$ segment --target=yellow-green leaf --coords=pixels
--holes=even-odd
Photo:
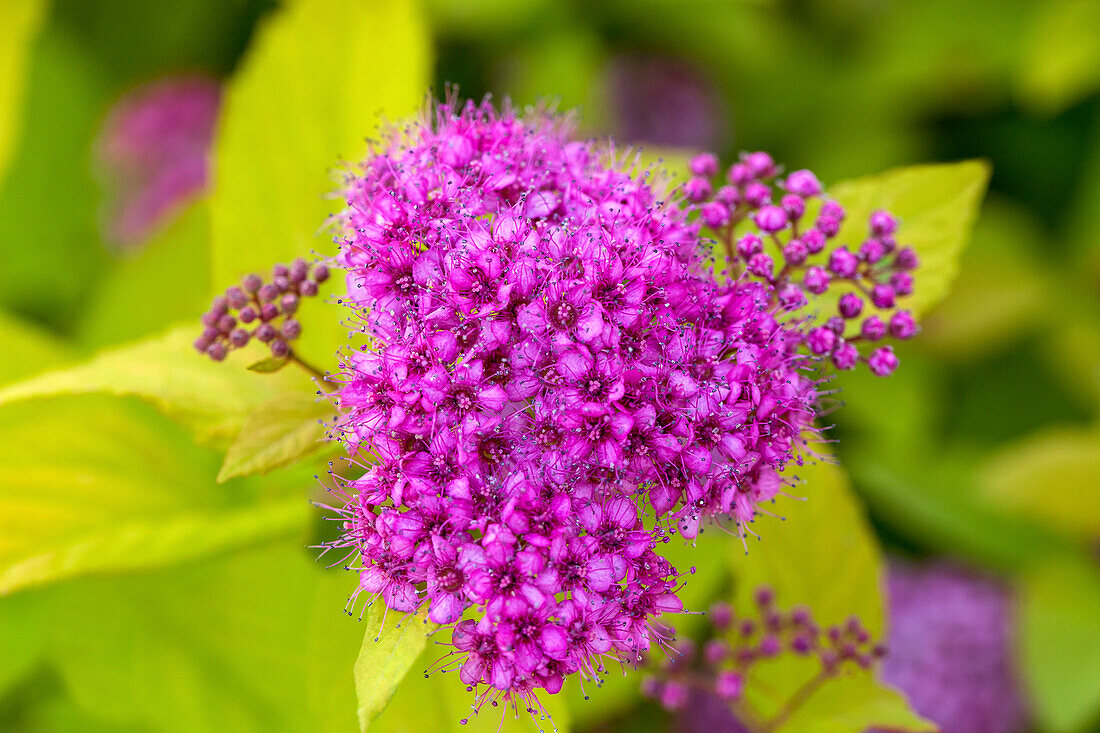
[[[1020,668],[1027,683],[1038,719],[1044,724],[1043,729],[1058,733],[1079,730],[1100,712],[1100,677],[1095,673],[1100,666],[1100,572],[1093,562],[1068,559],[1051,562],[1035,568],[1024,577],[1021,590],[1022,602],[1021,624],[1022,658]]]
[[[23,91],[27,74],[27,58],[31,43],[44,15],[45,3],[41,0],[0,0],[0,18],[4,19],[0,26],[0,179],[2,179],[18,136],[22,117]]]
[[[21,401],[53,396],[98,393],[138,397],[149,402],[169,416],[191,427],[203,440],[225,440],[237,435],[248,414],[274,396],[293,389],[311,390],[310,382],[304,374],[287,372],[261,377],[247,371],[244,365],[255,359],[244,350],[232,353],[225,363],[216,363],[197,353],[191,345],[201,327],[194,325],[183,325],[154,338],[102,351],[90,361],[74,366],[47,372],[0,389],[0,406]]]
[[[901,224],[897,236],[900,244],[914,247],[922,263],[915,273],[916,284],[914,296],[901,299],[901,304],[919,314],[926,312],[945,296],[957,272],[959,259],[977,214],[990,174],[989,165],[983,161],[965,161],[957,163],[913,166],[840,183],[831,188],[830,194],[845,206],[847,217],[837,240],[857,248],[866,236],[868,217],[876,209],[887,209],[899,217]]]
[[[1097,500],[1097,492],[1100,485],[1100,431],[1093,429],[1067,429],[1046,430],[1001,449],[986,461],[980,475],[980,483],[986,497],[997,506],[1087,540],[1100,537],[1100,504]]]
[[[323,421],[333,415],[334,409],[328,401],[303,391],[296,391],[280,395],[262,405],[249,415],[236,439],[230,446],[218,475],[218,481],[222,482],[234,477],[266,472],[291,463],[328,445],[325,439],[327,431]]]
[[[370,608],[366,621],[366,630],[359,655],[354,666],[354,675],[358,701],[358,715],[361,731],[366,731],[375,717],[385,708],[395,691],[427,644],[427,634],[435,627],[426,620],[426,613],[411,615],[386,610],[383,603],[376,603]]]
[[[869,729],[897,732],[930,733],[938,730],[937,726],[915,714],[910,708],[904,696],[892,688],[876,681],[870,673],[861,671],[851,675],[832,680],[822,686],[777,730],[786,733],[863,733]]]
[[[276,535],[303,529],[310,512],[304,496],[280,501],[259,502],[256,488],[241,484],[218,488],[213,480],[219,456],[194,446],[184,431],[142,404],[89,395],[78,399],[44,401],[0,409],[0,596],[22,588],[90,574],[128,572],[197,558]]]
[[[1043,0],[1035,4],[1035,10],[1020,58],[1019,71],[1019,93],[1023,100],[1035,109],[1048,114],[1057,114],[1080,99],[1100,88],[1100,45],[1096,42],[1100,34],[1100,6],[1093,0]]]
[[[380,115],[396,120],[414,111],[424,98],[429,84],[429,49],[423,21],[413,0],[294,0],[261,26],[240,71],[228,85],[223,116],[215,144],[215,178],[212,196],[212,263],[215,286],[228,285],[251,271],[266,272],[274,262],[285,262],[316,250],[331,254],[329,237],[319,237],[328,217],[341,207],[331,196],[339,184],[332,171],[343,161],[357,162],[366,152],[366,138],[376,133]],[[345,332],[339,323],[344,310],[319,298],[302,307],[303,337],[298,348],[312,362],[328,369]]]

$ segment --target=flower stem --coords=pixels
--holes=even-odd
[[[325,375],[318,369],[304,360],[295,352],[292,349],[287,356],[288,360],[296,363],[314,378],[321,382],[325,381]]]
[[[781,728],[795,711],[805,703],[830,676],[823,670],[795,692],[787,702],[771,720],[766,722],[758,729],[758,733],[773,733]]]

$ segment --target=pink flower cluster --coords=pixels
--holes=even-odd
[[[531,700],[539,688],[555,694],[568,674],[598,677],[608,656],[633,661],[650,646],[650,619],[680,609],[677,572],[656,550],[675,533],[693,538],[705,516],[731,516],[742,534],[762,503],[771,502],[785,486],[780,469],[800,456],[815,413],[816,381],[804,371],[816,358],[806,353],[807,321],[791,315],[778,280],[747,274],[721,282],[711,274],[699,215],[662,194],[662,185],[587,142],[575,141],[569,121],[546,115],[440,103],[427,118],[395,131],[347,181],[340,263],[347,270],[348,298],[371,342],[346,356],[340,392],[341,434],[354,457],[369,469],[346,486],[342,546],[359,558],[360,592],[402,612],[427,605],[431,621],[453,625],[451,659],[467,686],[489,685],[485,699]]]

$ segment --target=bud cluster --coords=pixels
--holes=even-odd
[[[760,586],[754,593],[754,609],[739,618],[729,604],[717,603],[707,615],[711,624],[710,635],[701,646],[688,637],[675,642],[669,656],[662,659],[642,682],[642,692],[668,710],[682,710],[693,697],[693,691],[715,696],[735,706],[742,699],[753,668],[756,664],[790,654],[800,657],[816,658],[819,663],[818,684],[841,673],[846,667],[868,669],[885,654],[885,648],[875,642],[856,616],[849,617],[844,623],[823,629],[815,622],[812,612],[802,606],[782,611],[775,605],[775,594],[769,586]]]
[[[732,278],[745,275],[768,283],[779,308],[789,312],[804,308],[812,297],[821,298],[827,291],[842,292],[837,303],[837,314],[805,333],[805,346],[813,355],[830,358],[835,368],[849,370],[864,360],[875,375],[888,376],[897,368],[898,360],[890,346],[881,346],[862,356],[857,344],[879,342],[888,335],[898,339],[909,339],[919,330],[911,311],[896,309],[898,299],[912,294],[914,287],[913,271],[920,264],[913,248],[899,246],[895,236],[899,221],[887,211],[877,210],[869,216],[867,237],[855,251],[836,241],[847,213],[838,202],[824,197],[824,189],[812,171],[799,169],[780,179],[780,169],[766,152],[745,153],[727,172],[728,184],[716,188],[711,181],[718,172],[717,158],[708,152],[692,159],[690,166],[693,177],[681,188],[684,196],[694,204],[700,220],[724,244]],[[818,211],[812,222],[805,221],[813,207]]]
[[[301,323],[294,318],[302,298],[317,296],[320,284],[329,278],[329,270],[325,264],[317,264],[311,267],[304,259],[299,258],[289,265],[278,264],[273,267],[270,280],[266,282],[257,273],[250,274],[243,278],[240,286],[233,286],[214,298],[210,309],[204,313],[201,320],[205,328],[194,344],[195,349],[216,361],[222,361],[231,350],[243,347],[254,339],[267,345],[273,357],[284,358],[290,354],[290,342],[298,338],[302,331]]]

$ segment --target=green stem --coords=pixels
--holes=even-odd
[[[758,729],[758,733],[773,733],[781,728],[795,711],[804,704],[829,677],[825,671],[821,671],[801,687],[794,694],[780,710],[772,720],[766,722]]]
[[[325,375],[318,369],[304,360],[295,352],[292,349],[287,356],[288,360],[296,363],[314,378],[322,382],[325,382]]]

